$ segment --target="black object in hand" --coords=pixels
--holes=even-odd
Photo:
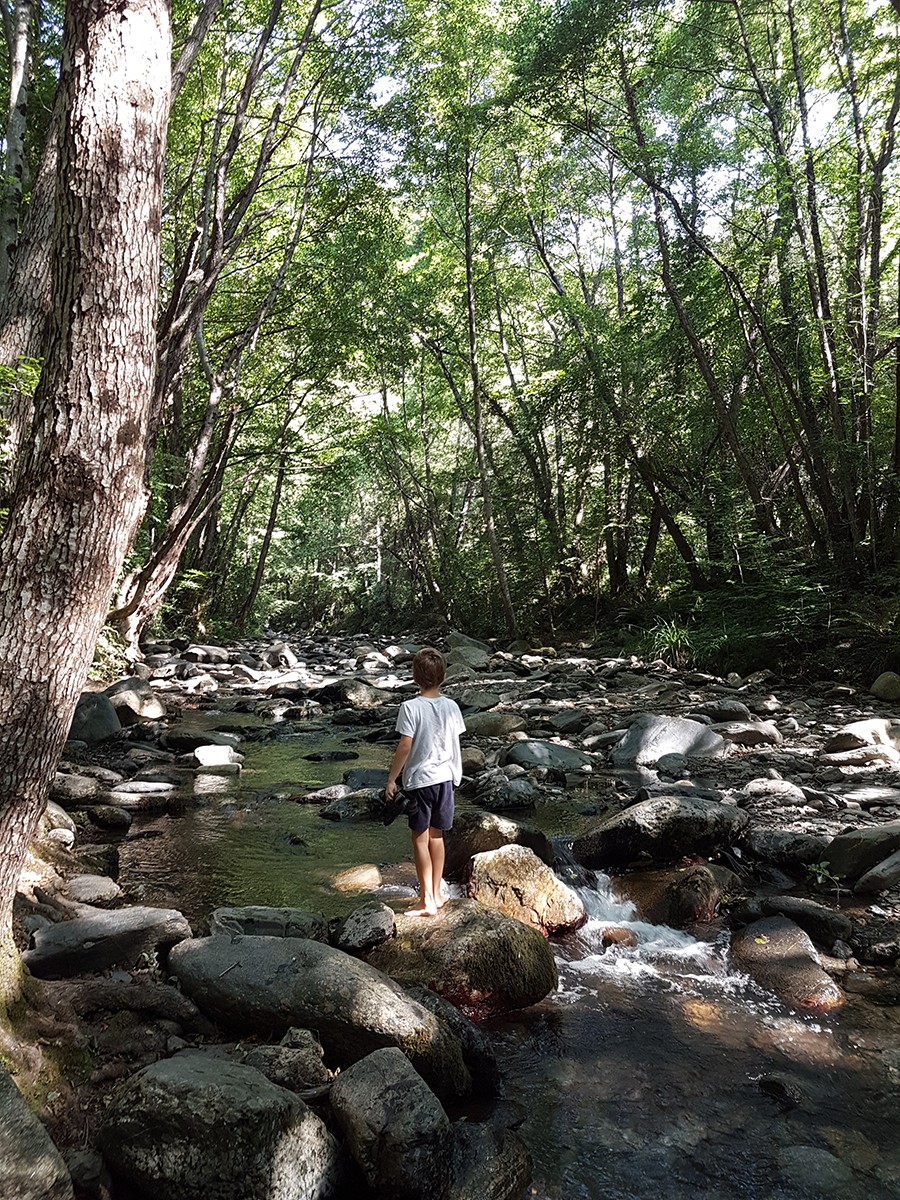
[[[385,826],[389,825],[400,815],[411,816],[418,810],[418,803],[416,799],[408,795],[399,788],[395,792],[393,798],[389,801],[383,795],[384,805],[382,819]]]

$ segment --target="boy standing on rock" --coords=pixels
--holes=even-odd
[[[420,890],[421,906],[411,911],[434,916],[446,902],[440,890],[445,856],[443,833],[452,827],[454,810],[454,786],[459,784],[462,774],[459,738],[465,727],[458,705],[439,691],[446,675],[443,655],[434,648],[424,647],[415,654],[412,666],[413,678],[419,688],[419,697],[401,703],[396,725],[400,738],[390,766],[385,794],[388,802],[394,797],[402,771],[403,790],[417,802],[417,809],[408,819],[412,836],[413,854]]]

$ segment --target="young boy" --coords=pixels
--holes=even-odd
[[[401,735],[389,769],[386,796],[388,802],[393,798],[401,771],[405,793],[418,801],[418,809],[408,820],[412,835],[413,855],[421,894],[421,906],[412,911],[433,916],[446,902],[441,891],[444,856],[443,832],[452,828],[454,808],[454,786],[459,784],[462,774],[459,736],[465,729],[459,706],[439,691],[445,675],[445,660],[437,649],[425,646],[415,654],[412,666],[413,678],[419,688],[419,697],[401,703],[395,730]]]

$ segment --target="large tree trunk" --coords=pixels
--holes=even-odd
[[[61,81],[67,97],[56,199],[54,301],[46,361],[35,398],[33,438],[25,449],[0,550],[0,774],[0,1007],[10,1001],[19,969],[12,938],[11,906],[26,849],[42,810],[115,582],[145,503],[143,477],[147,423],[154,377],[162,171],[170,80],[169,16],[164,0],[72,0],[67,9]]]

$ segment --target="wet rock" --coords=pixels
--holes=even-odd
[[[386,905],[379,902],[372,902],[355,909],[341,924],[334,942],[340,950],[361,953],[372,949],[395,935],[395,913]]]
[[[857,1179],[856,1173],[833,1154],[822,1148],[809,1145],[793,1145],[778,1151],[778,1162],[784,1178],[804,1200],[827,1200],[831,1197],[844,1198],[855,1194]]]
[[[742,834],[741,842],[753,856],[764,862],[779,866],[797,868],[822,861],[832,840],[831,836],[798,833],[786,830],[749,828]]]
[[[856,880],[900,849],[900,820],[877,826],[862,828],[840,834],[831,841],[824,856],[832,873],[841,878]]]
[[[84,742],[91,746],[105,741],[121,732],[122,726],[118,715],[111,701],[105,694],[84,692],[77,703],[67,740]]]
[[[495,850],[477,854],[470,860],[467,887],[470,897],[536,929],[545,936],[561,933],[579,928],[588,919],[585,907],[576,893],[559,880],[552,870],[524,845],[509,845]]]
[[[506,845],[521,845],[529,847],[545,864],[552,865],[554,858],[553,846],[549,838],[541,831],[526,823],[492,813],[462,810],[456,813],[453,828],[445,834],[445,877],[452,879],[461,878],[466,865],[473,855],[495,850]]]
[[[350,794],[353,789],[345,784],[336,784],[314,790],[302,796],[291,797],[298,803],[319,804],[324,804],[343,799]]]
[[[740,968],[744,970],[760,985],[795,1007],[820,1011],[829,1011],[843,1004],[845,999],[841,990],[823,969],[818,955],[808,935],[793,921],[781,916],[775,916],[756,921],[734,936],[731,949],[732,957]]]
[[[87,809],[87,815],[90,821],[99,828],[119,832],[125,832],[130,828],[133,818],[131,813],[119,806],[111,805],[94,805]]]
[[[367,961],[399,980],[429,987],[471,1016],[514,1011],[538,1002],[557,986],[557,969],[549,944],[538,932],[475,901],[450,901],[434,919],[405,913],[397,916],[397,936],[372,952]]]
[[[41,1123],[29,1110],[23,1097],[5,1069],[0,1066],[0,1196],[14,1200],[72,1200],[73,1192],[70,1176],[62,1157]]]
[[[527,769],[538,767],[566,772],[571,771],[591,772],[593,768],[593,760],[589,755],[580,750],[550,742],[534,740],[525,740],[516,743],[505,751],[502,758],[504,764],[511,763],[520,765]]]
[[[621,946],[627,948],[632,948],[638,945],[638,938],[636,933],[632,930],[621,927],[610,926],[601,931],[601,943],[604,947],[615,946]]]
[[[60,979],[117,966],[128,968],[138,965],[143,955],[165,948],[191,936],[190,926],[182,914],[174,909],[135,907],[108,911],[103,910],[49,927],[36,933],[34,948],[23,952],[22,957],[32,974],[43,979]]]
[[[722,897],[739,895],[742,889],[741,881],[731,870],[711,863],[687,867],[636,871],[616,877],[612,882],[613,892],[617,897],[629,900],[636,906],[640,919],[650,923],[681,928],[712,921]]]
[[[386,786],[388,773],[387,769],[359,768],[352,768],[344,773],[343,782],[352,792],[364,789],[382,789]]]
[[[632,723],[625,735],[611,750],[611,761],[617,766],[654,763],[662,756],[670,754],[701,758],[722,757],[728,749],[725,740],[706,725],[680,717],[671,717],[643,714]]]
[[[331,884],[336,890],[344,892],[365,891],[374,891],[382,886],[383,880],[379,867],[375,864],[360,864],[360,865],[345,869],[332,876]]]
[[[447,1116],[436,1097],[399,1050],[387,1048],[377,1051],[344,1070],[333,1083],[330,1095],[331,1107],[352,1156],[361,1169],[367,1182],[378,1194],[402,1200],[420,1200],[424,1196],[443,1196],[450,1178],[451,1127]]]
[[[451,1181],[446,1200],[517,1200],[525,1194],[533,1173],[533,1165],[529,1151],[520,1138],[509,1130],[497,1130],[488,1125],[460,1122],[453,1129]]]
[[[373,967],[332,947],[311,940],[252,937],[235,942],[221,937],[191,940],[176,947],[169,956],[169,970],[176,976],[182,989],[207,1015],[240,1033],[278,1034],[291,1025],[318,1032],[328,1058],[344,1066],[387,1044],[400,1048],[439,1096],[463,1095],[471,1084],[458,1042],[439,1019],[409,998],[399,985]]]
[[[813,900],[798,897],[780,896],[762,898],[760,902],[763,915],[767,916],[782,915],[792,920],[809,934],[811,938],[824,948],[828,949],[838,940],[848,941],[853,933],[853,924],[849,917]]]
[[[303,938],[328,943],[328,926],[324,917],[320,914],[296,908],[282,908],[263,906],[244,906],[240,907],[220,907],[213,911],[209,919],[210,936],[259,936],[289,938]]]
[[[464,719],[467,733],[474,736],[493,737],[504,737],[511,733],[526,729],[526,719],[519,714],[511,712],[481,712],[468,714]]]
[[[524,777],[510,778],[499,771],[484,773],[476,780],[476,791],[473,799],[475,803],[491,811],[501,811],[533,807],[541,794],[540,790],[531,779]]]
[[[460,1045],[464,1063],[471,1077],[473,1094],[480,1097],[498,1096],[501,1092],[501,1079],[492,1043],[489,1036],[476,1024],[441,996],[427,988],[419,985],[407,985],[405,989],[410,997],[436,1016],[456,1037]]]
[[[870,689],[870,694],[883,701],[890,702],[900,700],[900,676],[891,671],[886,671],[877,677]]]
[[[114,880],[102,875],[86,875],[73,876],[66,882],[65,893],[68,899],[84,904],[91,905],[116,900],[122,896],[122,890]]]
[[[136,676],[118,681],[105,690],[105,694],[115,709],[122,727],[133,725],[142,720],[158,720],[164,718],[166,714],[165,706],[155,693],[149,683]]]
[[[855,893],[864,894],[886,890],[895,887],[900,881],[900,849],[869,870],[856,882],[853,889]]]
[[[340,1148],[319,1117],[292,1093],[276,1085],[248,1066],[188,1050],[140,1071],[116,1093],[100,1132],[100,1146],[108,1162],[141,1195],[160,1200],[189,1200],[210,1194],[244,1200],[317,1200],[338,1190],[345,1182],[345,1162]]]
[[[197,764],[202,767],[217,767],[229,765],[241,765],[245,758],[231,746],[215,745],[205,745],[194,748],[193,757]]]
[[[643,801],[605,819],[590,831],[575,839],[572,847],[575,860],[591,868],[625,865],[643,855],[661,861],[671,861],[690,853],[708,855],[729,845],[739,838],[749,822],[747,814],[735,806],[721,804],[692,796],[670,796],[662,795]]]

